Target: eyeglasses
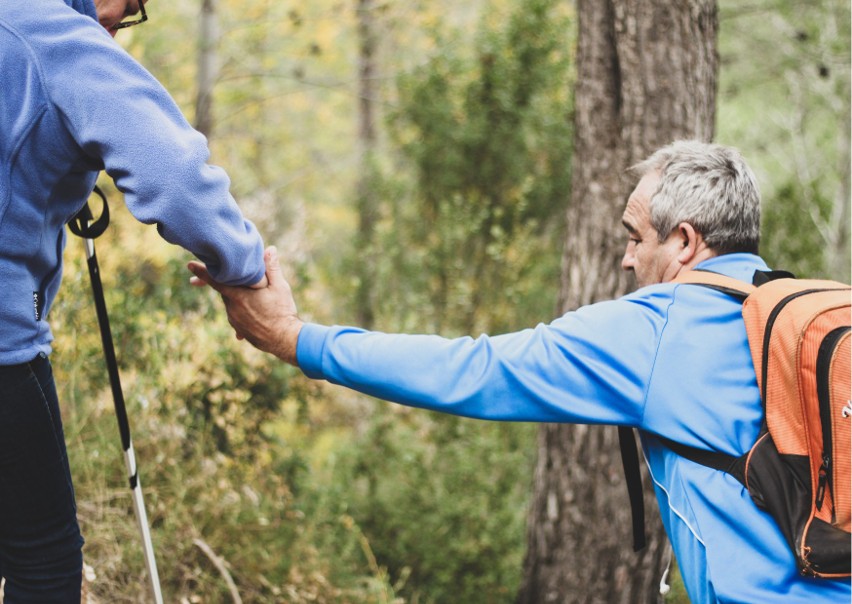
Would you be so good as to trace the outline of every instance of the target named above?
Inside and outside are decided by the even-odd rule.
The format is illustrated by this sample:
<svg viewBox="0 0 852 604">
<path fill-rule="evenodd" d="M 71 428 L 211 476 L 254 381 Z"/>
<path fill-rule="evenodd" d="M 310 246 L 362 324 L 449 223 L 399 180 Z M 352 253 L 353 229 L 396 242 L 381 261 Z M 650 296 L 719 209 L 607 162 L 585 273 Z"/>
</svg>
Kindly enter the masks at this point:
<svg viewBox="0 0 852 604">
<path fill-rule="evenodd" d="M 116 30 L 133 26 L 140 24 L 148 20 L 148 19 L 143 0 L 139 0 L 140 17 L 137 19 L 127 21 L 123 21 L 114 26 L 113 29 Z"/>
</svg>

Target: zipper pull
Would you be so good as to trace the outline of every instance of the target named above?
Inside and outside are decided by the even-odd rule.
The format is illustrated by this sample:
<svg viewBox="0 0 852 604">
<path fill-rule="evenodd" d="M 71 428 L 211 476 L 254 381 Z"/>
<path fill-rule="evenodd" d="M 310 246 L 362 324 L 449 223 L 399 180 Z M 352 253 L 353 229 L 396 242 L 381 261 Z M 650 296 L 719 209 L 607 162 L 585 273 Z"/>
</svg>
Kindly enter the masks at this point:
<svg viewBox="0 0 852 604">
<path fill-rule="evenodd" d="M 821 510 L 825 494 L 826 487 L 828 479 L 828 473 L 831 461 L 827 455 L 823 455 L 823 463 L 819 469 L 818 484 L 816 495 L 815 504 L 817 510 Z"/>
</svg>

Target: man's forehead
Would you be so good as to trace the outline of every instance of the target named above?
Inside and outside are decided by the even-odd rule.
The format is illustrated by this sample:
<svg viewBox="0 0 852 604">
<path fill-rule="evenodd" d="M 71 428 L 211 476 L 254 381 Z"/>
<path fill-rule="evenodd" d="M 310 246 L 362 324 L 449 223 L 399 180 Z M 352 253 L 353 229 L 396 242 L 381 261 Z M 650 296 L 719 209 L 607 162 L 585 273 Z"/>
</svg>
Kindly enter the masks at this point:
<svg viewBox="0 0 852 604">
<path fill-rule="evenodd" d="M 648 201 L 641 198 L 643 197 L 632 194 L 627 201 L 622 217 L 622 223 L 628 230 L 635 231 L 639 230 L 642 223 L 648 221 Z"/>
<path fill-rule="evenodd" d="M 628 199 L 627 204 L 624 208 L 624 212 L 621 216 L 621 222 L 628 231 L 634 232 L 637 230 L 638 226 L 637 218 L 639 217 L 636 212 L 636 205 L 632 200 Z"/>
<path fill-rule="evenodd" d="M 635 197 L 649 201 L 660 186 L 661 174 L 656 171 L 652 171 L 643 175 L 637 183 L 634 189 L 630 195 L 630 198 Z"/>
<path fill-rule="evenodd" d="M 628 230 L 638 230 L 642 223 L 650 221 L 650 199 L 656 191 L 659 184 L 660 178 L 659 174 L 655 172 L 650 172 L 643 176 L 628 197 L 622 217 L 622 222 Z"/>
</svg>

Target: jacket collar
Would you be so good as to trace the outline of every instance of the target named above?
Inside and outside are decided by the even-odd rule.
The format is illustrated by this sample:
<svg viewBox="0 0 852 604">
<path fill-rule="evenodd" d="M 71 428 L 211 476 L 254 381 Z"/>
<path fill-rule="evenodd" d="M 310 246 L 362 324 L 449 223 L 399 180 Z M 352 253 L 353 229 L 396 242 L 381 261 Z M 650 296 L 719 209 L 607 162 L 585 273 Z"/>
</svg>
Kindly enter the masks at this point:
<svg viewBox="0 0 852 604">
<path fill-rule="evenodd" d="M 747 253 L 733 253 L 713 257 L 698 264 L 693 268 L 707 270 L 715 272 L 750 283 L 756 270 L 767 271 L 768 267 L 762 258 L 756 255 Z"/>
</svg>

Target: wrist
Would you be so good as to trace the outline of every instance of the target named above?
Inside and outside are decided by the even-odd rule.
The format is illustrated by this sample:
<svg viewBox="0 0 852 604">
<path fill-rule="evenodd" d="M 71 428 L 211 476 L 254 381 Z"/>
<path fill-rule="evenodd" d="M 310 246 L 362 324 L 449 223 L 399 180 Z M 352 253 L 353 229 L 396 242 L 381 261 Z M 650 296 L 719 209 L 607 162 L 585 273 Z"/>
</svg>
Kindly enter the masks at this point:
<svg viewBox="0 0 852 604">
<path fill-rule="evenodd" d="M 285 319 L 280 331 L 279 345 L 271 352 L 283 361 L 292 365 L 298 367 L 297 350 L 299 335 L 304 324 L 300 318 L 294 315 Z"/>
</svg>

